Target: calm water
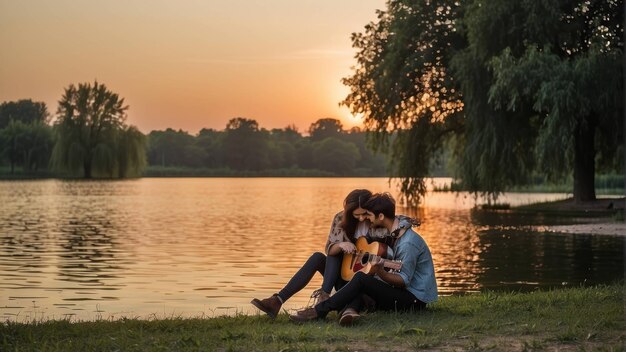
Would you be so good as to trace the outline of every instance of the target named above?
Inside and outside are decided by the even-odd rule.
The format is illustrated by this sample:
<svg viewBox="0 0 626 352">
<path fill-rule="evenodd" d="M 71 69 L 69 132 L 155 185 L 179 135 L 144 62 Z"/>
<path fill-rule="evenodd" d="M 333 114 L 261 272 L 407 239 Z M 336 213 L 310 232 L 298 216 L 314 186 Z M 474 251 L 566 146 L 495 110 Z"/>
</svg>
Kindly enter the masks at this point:
<svg viewBox="0 0 626 352">
<path fill-rule="evenodd" d="M 0 181 L 0 315 L 3 320 L 18 320 L 71 318 L 85 320 L 127 317 L 207 316 L 256 312 L 248 303 L 252 297 L 265 297 L 279 290 L 313 251 L 323 250 L 332 217 L 341 207 L 344 196 L 355 187 L 396 193 L 385 178 L 329 179 L 304 178 L 290 179 L 267 178 L 249 179 L 177 178 L 124 181 Z M 537 225 L 578 222 L 584 219 L 566 219 L 512 215 L 506 212 L 486 213 L 472 210 L 474 199 L 466 195 L 435 193 L 429 195 L 424 206 L 417 211 L 399 207 L 398 212 L 418 217 L 424 222 L 418 231 L 428 242 L 434 258 L 440 292 L 444 294 L 492 289 L 530 290 L 540 288 L 610 282 L 624 276 L 624 237 L 614 236 L 569 235 L 538 232 Z M 502 198 L 513 205 L 565 197 L 557 194 L 509 194 Z M 311 285 L 287 302 L 287 310 L 307 304 L 309 294 L 322 282 L 317 276 Z"/>
</svg>

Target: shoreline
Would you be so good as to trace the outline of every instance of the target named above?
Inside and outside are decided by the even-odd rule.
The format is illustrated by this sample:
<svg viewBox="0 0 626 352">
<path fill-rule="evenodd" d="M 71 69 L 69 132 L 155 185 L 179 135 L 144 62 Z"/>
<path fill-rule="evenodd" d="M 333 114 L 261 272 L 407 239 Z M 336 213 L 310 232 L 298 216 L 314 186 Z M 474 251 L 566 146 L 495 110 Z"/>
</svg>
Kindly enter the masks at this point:
<svg viewBox="0 0 626 352">
<path fill-rule="evenodd" d="M 534 230 L 544 232 L 548 232 L 568 234 L 583 234 L 598 235 L 621 236 L 626 236 L 626 223 L 622 222 L 600 222 L 596 223 L 577 224 L 567 225 L 553 225 L 537 226 L 532 229 Z"/>
<path fill-rule="evenodd" d="M 626 236 L 626 222 L 624 222 L 624 206 L 626 202 L 626 198 L 622 197 L 614 198 L 599 198 L 594 201 L 582 202 L 577 202 L 572 198 L 559 201 L 532 204 L 518 207 L 511 209 L 515 212 L 526 212 L 550 214 L 562 214 L 566 216 L 585 218 L 585 222 L 573 224 L 561 225 L 541 225 L 533 226 L 533 229 L 537 231 L 570 234 L 612 235 L 613 236 Z"/>
</svg>

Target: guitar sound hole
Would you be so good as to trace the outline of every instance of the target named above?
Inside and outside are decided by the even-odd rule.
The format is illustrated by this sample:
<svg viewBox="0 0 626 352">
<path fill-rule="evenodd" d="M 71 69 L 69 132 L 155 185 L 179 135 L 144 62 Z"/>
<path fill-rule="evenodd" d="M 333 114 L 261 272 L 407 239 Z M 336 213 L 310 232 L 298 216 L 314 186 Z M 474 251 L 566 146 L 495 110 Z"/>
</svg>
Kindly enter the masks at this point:
<svg viewBox="0 0 626 352">
<path fill-rule="evenodd" d="M 361 264 L 364 265 L 368 263 L 369 259 L 369 253 L 364 253 L 361 259 Z"/>
</svg>

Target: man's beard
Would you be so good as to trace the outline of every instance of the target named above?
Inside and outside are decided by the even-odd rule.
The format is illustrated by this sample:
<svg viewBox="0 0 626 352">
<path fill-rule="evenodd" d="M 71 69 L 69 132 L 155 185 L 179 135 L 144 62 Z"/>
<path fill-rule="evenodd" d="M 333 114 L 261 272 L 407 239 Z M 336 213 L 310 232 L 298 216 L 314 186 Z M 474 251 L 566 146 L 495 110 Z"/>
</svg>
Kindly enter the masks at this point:
<svg viewBox="0 0 626 352">
<path fill-rule="evenodd" d="M 380 224 L 371 223 L 370 226 L 370 228 L 376 229 L 379 228 L 383 228 L 385 227 L 382 223 Z"/>
</svg>

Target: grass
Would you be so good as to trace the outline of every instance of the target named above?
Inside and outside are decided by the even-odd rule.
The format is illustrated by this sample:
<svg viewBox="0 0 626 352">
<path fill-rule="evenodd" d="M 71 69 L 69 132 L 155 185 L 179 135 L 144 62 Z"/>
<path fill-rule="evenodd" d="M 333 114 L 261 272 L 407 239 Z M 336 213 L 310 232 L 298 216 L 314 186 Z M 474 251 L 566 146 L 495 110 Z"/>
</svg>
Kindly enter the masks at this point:
<svg viewBox="0 0 626 352">
<path fill-rule="evenodd" d="M 624 283 L 593 287 L 572 288 L 530 293 L 499 293 L 489 292 L 459 296 L 443 297 L 427 311 L 416 313 L 371 313 L 364 316 L 352 327 L 339 327 L 334 314 L 325 320 L 298 325 L 289 321 L 285 313 L 273 321 L 262 315 L 187 319 L 177 318 L 142 320 L 137 319 L 103 320 L 92 322 L 44 321 L 21 323 L 10 322 L 0 325 L 0 351 L 280 351 L 408 351 L 423 350 L 512 351 L 557 350 L 586 351 L 623 351 L 625 345 L 624 304 Z"/>
<path fill-rule="evenodd" d="M 589 218 L 596 220 L 615 221 L 620 222 L 624 222 L 624 198 L 599 198 L 594 201 L 577 203 L 573 198 L 568 198 L 560 201 L 542 202 L 515 207 L 513 211 L 524 213 L 541 213 L 546 215 L 550 214 L 562 216 Z"/>
<path fill-rule="evenodd" d="M 513 193 L 562 193 L 571 194 L 573 191 L 573 180 L 571 177 L 563 182 L 557 183 L 549 182 L 541 177 L 537 177 L 531 181 L 527 186 L 516 186 L 506 191 Z M 619 174 L 597 174 L 595 178 L 595 187 L 597 195 L 623 195 L 625 190 L 624 185 L 624 176 Z M 450 184 L 447 183 L 433 188 L 434 192 L 461 192 L 465 191 L 462 184 L 452 180 Z"/>
</svg>

